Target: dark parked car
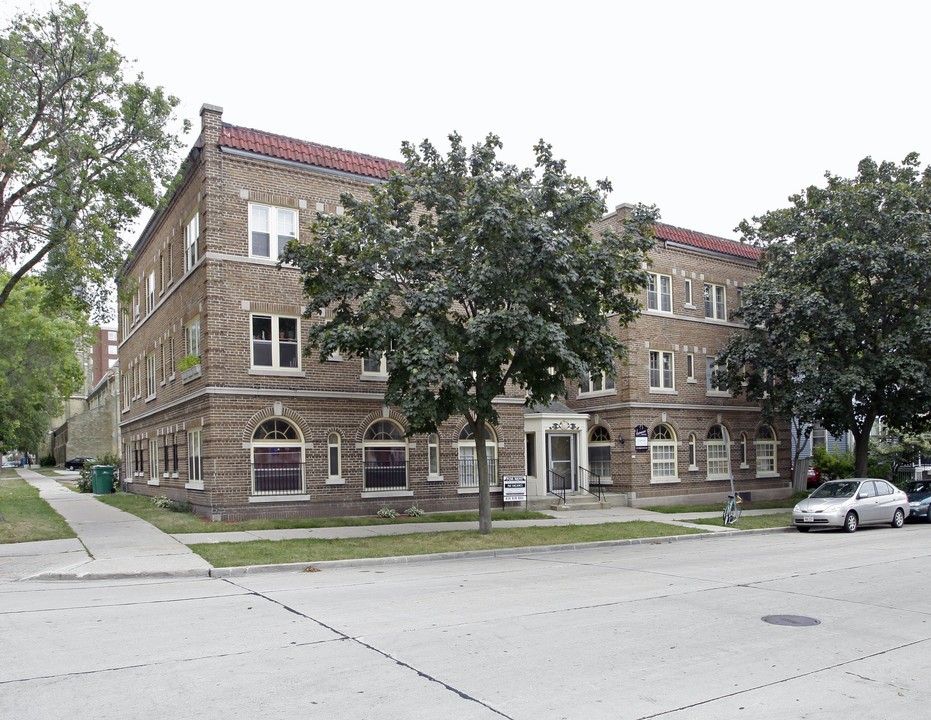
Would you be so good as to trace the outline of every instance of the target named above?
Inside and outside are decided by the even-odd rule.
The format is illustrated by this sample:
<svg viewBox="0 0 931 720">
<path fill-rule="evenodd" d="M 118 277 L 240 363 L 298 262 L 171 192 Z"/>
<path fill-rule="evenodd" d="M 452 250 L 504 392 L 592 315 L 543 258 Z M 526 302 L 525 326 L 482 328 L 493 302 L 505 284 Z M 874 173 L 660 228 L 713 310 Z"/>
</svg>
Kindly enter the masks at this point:
<svg viewBox="0 0 931 720">
<path fill-rule="evenodd" d="M 909 500 L 905 493 L 884 480 L 869 478 L 853 478 L 826 482 L 817 488 L 809 497 L 797 504 L 793 510 L 793 523 L 799 531 L 806 532 L 812 528 L 839 527 L 848 532 L 854 532 L 860 525 L 889 524 L 897 528 L 901 527 L 910 511 Z"/>
<path fill-rule="evenodd" d="M 72 470 L 81 470 L 86 462 L 93 463 L 95 462 L 95 458 L 91 457 L 78 457 L 67 460 L 64 464 L 65 469 Z"/>
<path fill-rule="evenodd" d="M 909 519 L 923 518 L 931 523 L 931 482 L 927 481 L 913 481 L 907 483 L 903 488 L 907 495 L 909 502 L 910 508 Z"/>
<path fill-rule="evenodd" d="M 820 469 L 813 467 L 808 468 L 807 480 L 807 484 L 809 488 L 813 487 L 817 487 L 821 482 Z"/>
</svg>

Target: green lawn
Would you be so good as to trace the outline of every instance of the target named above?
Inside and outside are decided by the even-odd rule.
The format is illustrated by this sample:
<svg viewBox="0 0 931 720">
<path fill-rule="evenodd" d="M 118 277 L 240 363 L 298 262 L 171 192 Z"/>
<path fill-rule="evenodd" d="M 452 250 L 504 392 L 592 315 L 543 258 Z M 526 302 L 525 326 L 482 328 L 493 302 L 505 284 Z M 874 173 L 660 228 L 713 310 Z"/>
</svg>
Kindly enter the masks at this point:
<svg viewBox="0 0 931 720">
<path fill-rule="evenodd" d="M 299 518 L 291 519 L 265 519 L 234 522 L 210 522 L 190 513 L 176 512 L 155 506 L 149 498 L 129 493 L 97 496 L 99 500 L 144 519 L 168 534 L 207 532 L 227 532 L 253 530 L 388 525 L 408 523 L 463 522 L 478 522 L 478 512 L 431 513 L 418 517 L 400 517 L 392 519 L 372 517 Z M 492 520 L 534 519 L 551 517 L 538 512 L 515 510 L 493 511 Z"/>
<path fill-rule="evenodd" d="M 773 513 L 761 515 L 750 515 L 742 514 L 737 524 L 728 527 L 732 529 L 741 530 L 792 526 L 792 515 L 790 511 L 785 513 Z M 705 525 L 723 526 L 722 518 L 719 516 L 715 518 L 710 518 L 690 520 L 684 521 Z"/>
<path fill-rule="evenodd" d="M 645 510 L 667 514 L 674 514 L 692 512 L 723 512 L 724 502 L 719 503 L 696 505 L 677 505 L 644 507 Z M 802 492 L 785 499 L 750 502 L 745 502 L 741 504 L 744 510 L 763 509 L 778 509 L 785 508 L 790 510 L 800 501 L 809 496 L 810 492 Z"/>
<path fill-rule="evenodd" d="M 698 528 L 692 529 L 652 522 L 636 521 L 606 524 L 494 529 L 490 534 L 482 535 L 477 531 L 452 531 L 394 536 L 382 536 L 353 539 L 322 540 L 314 539 L 205 544 L 192 545 L 191 549 L 216 567 L 230 567 L 287 563 L 311 562 L 344 559 L 406 556 L 450 552 L 594 542 L 598 541 L 694 534 L 706 532 Z"/>
<path fill-rule="evenodd" d="M 77 537 L 66 521 L 44 501 L 39 498 L 39 491 L 21 479 L 8 477 L 5 472 L 0 482 L 0 513 L 5 521 L 0 522 L 0 543 L 13 543 L 72 538 Z"/>
</svg>

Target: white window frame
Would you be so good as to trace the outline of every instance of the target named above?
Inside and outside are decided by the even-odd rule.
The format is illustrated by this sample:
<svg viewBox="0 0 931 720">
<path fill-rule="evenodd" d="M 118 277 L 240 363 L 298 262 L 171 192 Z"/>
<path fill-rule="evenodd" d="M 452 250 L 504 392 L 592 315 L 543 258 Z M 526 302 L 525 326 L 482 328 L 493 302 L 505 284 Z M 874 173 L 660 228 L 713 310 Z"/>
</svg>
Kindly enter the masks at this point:
<svg viewBox="0 0 931 720">
<path fill-rule="evenodd" d="M 689 462 L 688 471 L 698 471 L 697 460 L 697 439 L 694 433 L 690 433 L 688 440 L 688 456 Z"/>
<path fill-rule="evenodd" d="M 201 333 L 200 322 L 200 315 L 189 322 L 185 327 L 185 355 L 191 355 L 200 357 L 201 353 L 201 346 L 200 337 Z"/>
<path fill-rule="evenodd" d="M 740 438 L 740 465 L 741 469 L 745 469 L 749 467 L 748 462 L 748 442 L 746 433 L 741 433 Z"/>
<path fill-rule="evenodd" d="M 692 382 L 696 382 L 694 367 L 694 353 L 686 353 L 686 380 Z"/>
<path fill-rule="evenodd" d="M 333 431 L 327 434 L 327 481 L 332 482 L 342 480 L 341 438 L 339 432 Z"/>
<path fill-rule="evenodd" d="M 727 321 L 727 306 L 726 299 L 727 295 L 725 286 L 714 283 L 704 283 L 704 292 L 705 314 L 705 318 L 721 321 Z"/>
<path fill-rule="evenodd" d="M 185 272 L 189 271 L 197 264 L 199 257 L 198 241 L 200 236 L 199 219 L 199 210 L 197 210 L 185 226 L 184 232 L 185 254 Z"/>
<path fill-rule="evenodd" d="M 718 386 L 713 385 L 712 381 L 714 373 L 719 367 L 715 362 L 715 357 L 711 356 L 706 356 L 706 394 L 710 396 L 729 396 L 730 394 L 727 389 L 722 389 Z"/>
<path fill-rule="evenodd" d="M 694 309 L 693 301 L 692 288 L 692 279 L 684 279 L 684 307 L 691 309 Z"/>
<path fill-rule="evenodd" d="M 188 466 L 188 481 L 192 484 L 203 484 L 202 451 L 202 428 L 189 430 L 187 434 Z"/>
<path fill-rule="evenodd" d="M 706 455 L 707 477 L 710 480 L 730 479 L 731 475 L 731 470 L 729 450 L 729 435 L 726 428 L 722 425 L 716 425 L 709 431 L 709 435 L 716 427 L 720 428 L 723 439 L 716 438 L 712 439 L 706 437 Z"/>
<path fill-rule="evenodd" d="M 440 450 L 438 433 L 430 433 L 428 436 L 428 476 L 432 478 L 437 478 L 441 477 L 440 466 Z"/>
<path fill-rule="evenodd" d="M 146 401 L 154 399 L 156 395 L 157 379 L 157 368 L 156 355 L 154 352 L 146 357 L 146 390 L 147 392 Z"/>
<path fill-rule="evenodd" d="M 675 432 L 669 425 L 663 423 L 656 426 L 651 433 L 649 442 L 651 463 L 651 483 L 678 482 L 677 444 Z M 655 437 L 664 434 L 669 437 Z"/>
<path fill-rule="evenodd" d="M 654 350 L 649 350 L 649 384 L 651 392 L 659 391 L 662 392 L 675 391 L 674 355 L 672 351 Z"/>
<path fill-rule="evenodd" d="M 302 366 L 300 340 L 301 336 L 301 326 L 300 317 L 292 315 L 279 315 L 268 313 L 251 313 L 249 320 L 250 356 L 250 367 L 253 372 L 281 371 L 286 372 L 300 372 Z M 281 345 L 284 341 L 295 346 L 296 366 L 282 366 L 281 361 Z M 271 364 L 256 364 L 256 342 L 269 342 L 271 351 Z M 269 319 L 271 326 L 271 338 L 254 338 L 254 324 L 256 319 Z M 294 321 L 295 335 L 293 342 L 281 336 L 285 333 L 280 328 L 282 319 Z"/>
<path fill-rule="evenodd" d="M 616 385 L 614 377 L 605 372 L 600 372 L 592 375 L 588 373 L 583 374 L 579 380 L 579 395 L 589 395 L 611 393 L 615 391 Z"/>
<path fill-rule="evenodd" d="M 150 439 L 148 444 L 149 450 L 149 474 L 148 485 L 159 485 L 160 481 L 158 471 L 158 445 L 157 438 L 153 439 Z"/>
<path fill-rule="evenodd" d="M 776 447 L 777 443 L 775 433 L 771 426 L 765 425 L 760 427 L 755 442 L 756 466 L 756 472 L 758 476 L 770 476 L 778 474 L 777 465 L 777 456 Z M 761 433 L 768 431 L 769 437 L 761 437 Z"/>
<path fill-rule="evenodd" d="M 155 271 L 153 270 L 146 276 L 146 313 L 147 315 L 152 313 L 155 307 Z"/>
<path fill-rule="evenodd" d="M 248 233 L 249 253 L 250 257 L 266 259 L 277 259 L 281 254 L 284 244 L 293 239 L 298 239 L 299 215 L 296 209 L 258 203 L 249 203 L 248 216 L 248 222 L 249 228 Z M 253 237 L 253 232 L 261 232 L 256 229 L 255 213 L 260 210 L 267 211 L 268 226 L 266 231 L 268 235 L 268 254 L 256 253 Z M 283 215 L 290 215 L 292 219 L 293 234 L 281 234 L 280 226 Z"/>
<path fill-rule="evenodd" d="M 647 298 L 647 309 L 651 311 L 666 314 L 672 314 L 672 279 L 670 275 L 654 273 L 648 273 Z"/>
</svg>

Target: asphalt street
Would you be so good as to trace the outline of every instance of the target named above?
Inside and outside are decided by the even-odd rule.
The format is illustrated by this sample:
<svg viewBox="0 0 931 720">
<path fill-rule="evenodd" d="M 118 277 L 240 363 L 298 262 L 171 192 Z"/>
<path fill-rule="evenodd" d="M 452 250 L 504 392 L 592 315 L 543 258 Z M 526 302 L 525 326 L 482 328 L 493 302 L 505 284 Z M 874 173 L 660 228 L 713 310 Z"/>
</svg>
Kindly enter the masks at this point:
<svg viewBox="0 0 931 720">
<path fill-rule="evenodd" d="M 0 584 L 0 718 L 340 718 L 560 719 L 909 718 L 928 717 L 927 677 L 931 676 L 931 582 L 928 578 L 931 526 L 911 523 L 902 529 L 863 529 L 852 535 L 834 532 L 718 536 L 707 540 L 527 553 L 504 557 L 329 568 L 316 572 L 279 572 L 234 577 L 11 582 Z M 771 615 L 813 619 L 814 625 L 776 625 L 762 619 Z"/>
</svg>

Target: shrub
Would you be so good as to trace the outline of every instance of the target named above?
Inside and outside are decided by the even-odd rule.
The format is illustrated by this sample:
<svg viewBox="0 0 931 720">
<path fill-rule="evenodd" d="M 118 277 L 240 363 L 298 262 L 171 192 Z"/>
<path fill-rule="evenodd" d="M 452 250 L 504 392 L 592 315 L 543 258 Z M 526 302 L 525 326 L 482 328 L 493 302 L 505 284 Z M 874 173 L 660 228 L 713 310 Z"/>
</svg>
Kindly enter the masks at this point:
<svg viewBox="0 0 931 720">
<path fill-rule="evenodd" d="M 155 496 L 152 499 L 152 503 L 159 508 L 168 509 L 172 506 L 172 501 L 166 496 Z"/>
<path fill-rule="evenodd" d="M 813 465 L 820 471 L 823 480 L 829 480 L 847 478 L 853 477 L 855 473 L 855 460 L 851 452 L 833 454 L 827 451 L 825 447 L 819 446 L 814 449 L 813 458 Z"/>
<path fill-rule="evenodd" d="M 185 513 L 190 513 L 192 509 L 190 502 L 186 500 L 180 502 L 171 499 L 166 496 L 156 496 L 152 498 L 153 504 L 157 507 L 174 512 Z"/>
<path fill-rule="evenodd" d="M 180 373 L 196 365 L 200 364 L 201 361 L 199 356 L 195 355 L 185 355 L 182 359 L 178 361 L 178 369 Z"/>
<path fill-rule="evenodd" d="M 397 512 L 393 509 L 385 507 L 379 509 L 377 513 L 377 517 L 387 518 L 391 519 L 397 517 Z"/>
<path fill-rule="evenodd" d="M 50 454 L 45 456 L 40 459 L 40 467 L 53 467 L 56 465 L 56 461 L 54 455 Z"/>
<path fill-rule="evenodd" d="M 425 515 L 425 511 L 415 505 L 408 508 L 405 512 L 405 514 L 410 517 L 419 517 Z"/>
</svg>

